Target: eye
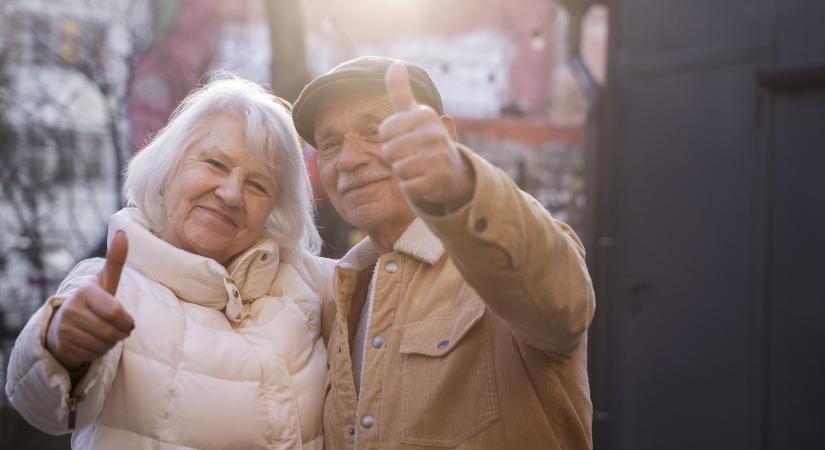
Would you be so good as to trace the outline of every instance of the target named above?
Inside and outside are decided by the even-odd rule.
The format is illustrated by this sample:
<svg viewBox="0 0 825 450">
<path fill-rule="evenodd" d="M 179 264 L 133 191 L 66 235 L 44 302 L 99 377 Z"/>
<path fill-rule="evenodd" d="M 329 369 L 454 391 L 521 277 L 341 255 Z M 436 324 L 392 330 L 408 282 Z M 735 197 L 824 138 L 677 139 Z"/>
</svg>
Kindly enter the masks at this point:
<svg viewBox="0 0 825 450">
<path fill-rule="evenodd" d="M 339 148 L 341 144 L 340 140 L 334 139 L 325 141 L 319 146 L 318 150 L 320 154 L 328 154 L 333 152 Z"/>
<path fill-rule="evenodd" d="M 268 195 L 268 191 L 265 186 L 261 183 L 256 181 L 250 181 L 248 184 L 256 191 L 259 193 L 263 194 Z"/>
<path fill-rule="evenodd" d="M 223 170 L 227 167 L 222 163 L 214 159 L 208 158 L 202 160 L 207 164 L 217 169 L 219 169 Z"/>
<path fill-rule="evenodd" d="M 369 127 L 371 128 L 367 128 L 364 132 L 364 136 L 369 140 L 375 142 L 380 141 L 380 135 L 379 131 L 377 127 Z"/>
</svg>

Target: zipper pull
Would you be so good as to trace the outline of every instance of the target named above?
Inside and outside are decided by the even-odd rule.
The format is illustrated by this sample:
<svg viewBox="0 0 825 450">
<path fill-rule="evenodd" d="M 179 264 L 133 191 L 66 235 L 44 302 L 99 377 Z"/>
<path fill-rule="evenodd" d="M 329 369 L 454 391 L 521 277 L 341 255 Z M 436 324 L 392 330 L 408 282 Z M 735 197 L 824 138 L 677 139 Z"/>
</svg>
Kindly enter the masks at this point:
<svg viewBox="0 0 825 450">
<path fill-rule="evenodd" d="M 68 406 L 69 410 L 68 419 L 68 430 L 74 430 L 76 422 L 77 406 L 78 398 L 74 396 L 70 396 L 68 400 Z"/>
</svg>

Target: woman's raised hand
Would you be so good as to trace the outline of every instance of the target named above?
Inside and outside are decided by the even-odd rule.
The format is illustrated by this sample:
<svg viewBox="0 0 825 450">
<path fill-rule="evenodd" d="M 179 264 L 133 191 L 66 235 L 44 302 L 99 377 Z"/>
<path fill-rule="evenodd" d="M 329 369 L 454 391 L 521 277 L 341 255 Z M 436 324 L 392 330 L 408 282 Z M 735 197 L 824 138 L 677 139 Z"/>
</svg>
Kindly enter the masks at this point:
<svg viewBox="0 0 825 450">
<path fill-rule="evenodd" d="M 55 312 L 49 324 L 46 336 L 46 347 L 64 367 L 70 370 L 78 368 L 87 362 L 91 362 L 104 354 L 121 340 L 127 338 L 134 327 L 134 321 L 132 317 L 114 297 L 128 251 L 128 242 L 124 231 L 117 231 L 108 249 L 104 266 L 97 275 L 96 279 L 79 288 L 63 302 Z"/>
</svg>

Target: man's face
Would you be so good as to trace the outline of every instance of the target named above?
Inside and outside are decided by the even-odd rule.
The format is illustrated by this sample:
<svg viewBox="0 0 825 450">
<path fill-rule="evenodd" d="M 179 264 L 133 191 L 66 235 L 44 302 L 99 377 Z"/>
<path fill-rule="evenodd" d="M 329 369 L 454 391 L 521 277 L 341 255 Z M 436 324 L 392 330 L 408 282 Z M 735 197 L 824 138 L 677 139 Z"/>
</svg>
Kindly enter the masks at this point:
<svg viewBox="0 0 825 450">
<path fill-rule="evenodd" d="M 389 165 L 383 158 L 378 130 L 382 120 L 393 112 L 386 96 L 373 96 L 328 103 L 321 106 L 316 114 L 314 135 L 317 146 L 319 171 L 322 184 L 335 208 L 347 222 L 370 233 L 384 230 L 403 231 L 415 217 L 402 193 Z"/>
</svg>

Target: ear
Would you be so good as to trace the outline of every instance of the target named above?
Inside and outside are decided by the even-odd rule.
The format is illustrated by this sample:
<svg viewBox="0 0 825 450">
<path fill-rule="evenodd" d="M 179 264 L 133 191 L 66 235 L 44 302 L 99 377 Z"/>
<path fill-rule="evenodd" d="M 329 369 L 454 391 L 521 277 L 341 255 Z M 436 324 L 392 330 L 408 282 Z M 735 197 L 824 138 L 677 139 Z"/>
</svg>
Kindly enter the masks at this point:
<svg viewBox="0 0 825 450">
<path fill-rule="evenodd" d="M 457 142 L 457 132 L 455 122 L 453 118 L 449 115 L 445 114 L 440 117 L 441 121 L 446 128 L 453 142 Z"/>
</svg>

